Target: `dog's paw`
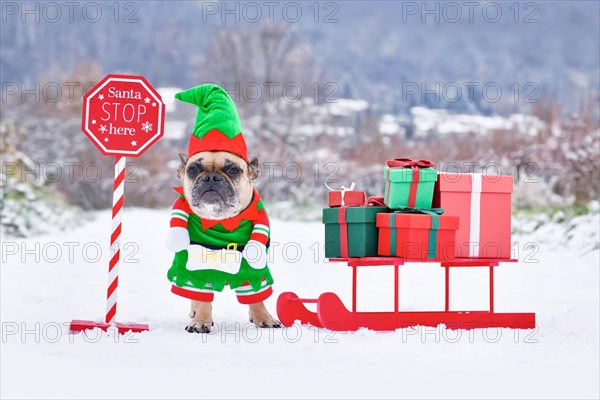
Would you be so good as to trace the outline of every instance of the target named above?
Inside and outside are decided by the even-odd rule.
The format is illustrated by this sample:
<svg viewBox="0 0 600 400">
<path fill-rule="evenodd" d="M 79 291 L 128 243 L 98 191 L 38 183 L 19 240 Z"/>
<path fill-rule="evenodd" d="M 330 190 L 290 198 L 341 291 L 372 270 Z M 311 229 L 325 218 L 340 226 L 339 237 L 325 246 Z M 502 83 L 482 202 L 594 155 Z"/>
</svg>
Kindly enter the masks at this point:
<svg viewBox="0 0 600 400">
<path fill-rule="evenodd" d="M 210 333 L 212 330 L 214 326 L 214 322 L 204 322 L 192 321 L 184 328 L 187 332 L 192 333 Z"/>
<path fill-rule="evenodd" d="M 263 320 L 251 319 L 249 320 L 256 326 L 262 328 L 280 328 L 282 327 L 281 322 L 271 317 Z"/>
</svg>

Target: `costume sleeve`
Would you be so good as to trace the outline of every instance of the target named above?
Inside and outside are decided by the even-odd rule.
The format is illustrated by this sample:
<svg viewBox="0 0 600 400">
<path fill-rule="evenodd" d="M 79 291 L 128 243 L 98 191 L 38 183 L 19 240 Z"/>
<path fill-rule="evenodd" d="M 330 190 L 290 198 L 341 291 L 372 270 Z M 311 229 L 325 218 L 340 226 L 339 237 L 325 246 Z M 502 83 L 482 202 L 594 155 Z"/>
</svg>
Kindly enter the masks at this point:
<svg viewBox="0 0 600 400">
<path fill-rule="evenodd" d="M 185 197 L 180 196 L 174 203 L 172 207 L 171 217 L 170 222 L 170 227 L 179 227 L 188 228 L 188 223 L 189 215 L 193 212 L 190 207 Z"/>
<path fill-rule="evenodd" d="M 268 217 L 266 212 L 264 208 L 259 211 L 259 218 L 253 221 L 253 229 L 249 240 L 255 240 L 265 245 L 268 243 L 270 235 L 270 225 Z"/>
</svg>

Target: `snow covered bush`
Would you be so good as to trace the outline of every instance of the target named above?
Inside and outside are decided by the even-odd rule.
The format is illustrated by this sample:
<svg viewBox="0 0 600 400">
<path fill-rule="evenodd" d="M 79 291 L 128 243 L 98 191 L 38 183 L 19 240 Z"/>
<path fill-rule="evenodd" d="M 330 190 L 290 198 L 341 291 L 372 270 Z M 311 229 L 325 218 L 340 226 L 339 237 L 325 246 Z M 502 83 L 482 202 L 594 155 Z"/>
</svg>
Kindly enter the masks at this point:
<svg viewBox="0 0 600 400">
<path fill-rule="evenodd" d="M 25 133 L 13 122 L 8 122 L 0 125 L 0 135 L 2 142 L 2 170 L 0 174 L 0 189 L 1 193 L 0 210 L 0 234 L 20 237 L 24 237 L 42 233 L 54 229 L 62 229 L 71 223 L 78 212 L 77 208 L 71 205 L 53 189 L 49 188 L 43 177 L 36 173 L 35 162 L 28 156 L 16 148 L 18 144 L 22 139 Z"/>
</svg>

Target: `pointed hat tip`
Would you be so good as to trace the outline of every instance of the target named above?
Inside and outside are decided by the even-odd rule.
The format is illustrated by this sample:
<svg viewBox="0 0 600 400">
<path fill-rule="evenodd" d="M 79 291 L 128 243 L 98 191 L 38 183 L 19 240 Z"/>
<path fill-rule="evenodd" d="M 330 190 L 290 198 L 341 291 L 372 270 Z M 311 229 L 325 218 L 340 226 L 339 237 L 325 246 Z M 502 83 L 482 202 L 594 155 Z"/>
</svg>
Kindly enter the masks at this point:
<svg viewBox="0 0 600 400">
<path fill-rule="evenodd" d="M 178 100 L 192 104 L 198 105 L 198 101 L 201 96 L 198 95 L 200 90 L 201 90 L 201 86 L 197 86 L 192 88 L 179 92 L 175 94 L 175 98 Z"/>
<path fill-rule="evenodd" d="M 175 98 L 181 101 L 200 106 L 207 96 L 211 93 L 217 92 L 221 92 L 228 96 L 227 92 L 224 89 L 217 85 L 209 83 L 205 83 L 177 93 L 175 94 Z"/>
</svg>

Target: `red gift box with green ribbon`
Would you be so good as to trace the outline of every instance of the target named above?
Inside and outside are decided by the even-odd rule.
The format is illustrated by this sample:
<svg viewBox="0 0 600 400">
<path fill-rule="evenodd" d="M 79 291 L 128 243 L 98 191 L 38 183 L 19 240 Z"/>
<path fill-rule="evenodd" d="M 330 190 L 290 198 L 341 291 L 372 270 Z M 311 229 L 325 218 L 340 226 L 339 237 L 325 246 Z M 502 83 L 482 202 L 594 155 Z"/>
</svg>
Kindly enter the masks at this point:
<svg viewBox="0 0 600 400">
<path fill-rule="evenodd" d="M 379 231 L 378 250 L 378 256 L 394 256 L 412 260 L 450 260 L 456 258 L 456 244 L 455 235 L 459 225 L 459 218 L 455 216 L 444 216 L 442 209 L 403 208 L 391 213 L 379 213 L 376 218 L 376 225 Z"/>
<path fill-rule="evenodd" d="M 428 160 L 414 160 L 406 158 L 399 158 L 392 160 L 388 160 L 387 164 L 384 168 L 384 175 L 386 182 L 384 201 L 387 206 L 392 209 L 396 209 L 405 207 L 428 208 L 432 207 L 432 202 L 435 183 L 437 179 L 437 172 L 433 163 Z"/>
</svg>

